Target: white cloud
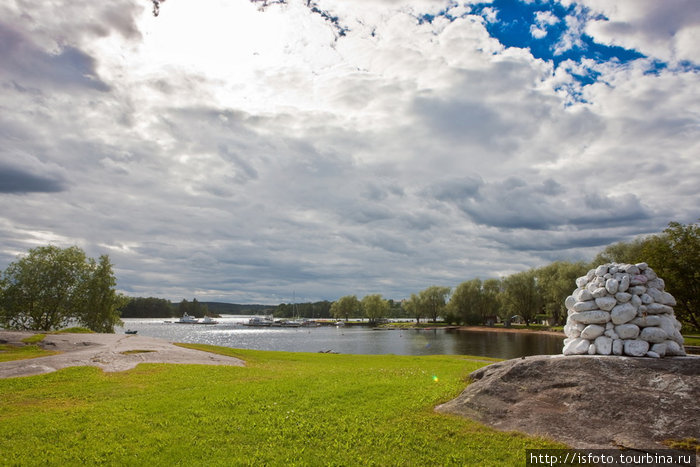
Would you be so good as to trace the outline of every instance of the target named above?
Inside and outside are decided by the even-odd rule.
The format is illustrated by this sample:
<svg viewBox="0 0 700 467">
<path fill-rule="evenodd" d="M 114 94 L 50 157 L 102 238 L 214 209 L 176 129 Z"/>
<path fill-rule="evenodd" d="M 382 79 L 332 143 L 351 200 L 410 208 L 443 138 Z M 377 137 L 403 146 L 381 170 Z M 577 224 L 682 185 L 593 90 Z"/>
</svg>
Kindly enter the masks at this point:
<svg viewBox="0 0 700 467">
<path fill-rule="evenodd" d="M 696 46 L 698 34 L 700 33 L 700 10 L 696 0 L 672 0 L 664 3 L 654 0 L 621 0 L 613 2 L 602 0 L 580 0 L 576 2 L 582 4 L 603 15 L 604 19 L 589 22 L 586 28 L 586 33 L 594 37 L 597 42 L 637 50 L 649 56 L 674 64 L 684 60 L 700 63 L 700 55 Z M 561 3 L 570 4 L 574 0 L 566 0 Z"/>
<path fill-rule="evenodd" d="M 585 102 L 567 102 L 559 88 L 570 83 L 578 62 L 557 70 L 523 49 L 506 48 L 489 36 L 480 16 L 420 23 L 417 14 L 438 12 L 447 5 L 441 1 L 318 2 L 349 26 L 348 35 L 339 39 L 330 24 L 299 1 L 261 11 L 247 2 L 208 0 L 204 2 L 166 2 L 156 19 L 142 3 L 124 1 L 124 14 L 110 18 L 111 8 L 92 2 L 79 5 L 81 13 L 63 14 L 59 4 L 42 3 L 42 16 L 23 17 L 21 10 L 4 6 L 0 33 L 18 47 L 2 49 L 11 64 L 0 71 L 0 166 L 22 171 L 27 183 L 56 182 L 61 190 L 0 193 L 6 207 L 0 215 L 0 261 L 3 267 L 19 252 L 46 240 L 62 244 L 78 243 L 92 255 L 110 254 L 122 288 L 131 294 L 164 296 L 177 300 L 201 290 L 201 299 L 275 303 L 296 294 L 307 299 L 333 299 L 343 294 L 377 292 L 397 299 L 435 283 L 450 285 L 478 276 L 483 278 L 536 266 L 560 257 L 580 259 L 605 243 L 661 230 L 670 219 L 690 223 L 698 217 L 698 113 L 697 74 L 670 70 L 647 75 L 648 63 L 594 65 L 601 74 L 601 82 L 580 88 Z M 570 47 L 586 25 L 571 19 Z M 543 27 L 555 20 L 542 14 Z"/>
</svg>

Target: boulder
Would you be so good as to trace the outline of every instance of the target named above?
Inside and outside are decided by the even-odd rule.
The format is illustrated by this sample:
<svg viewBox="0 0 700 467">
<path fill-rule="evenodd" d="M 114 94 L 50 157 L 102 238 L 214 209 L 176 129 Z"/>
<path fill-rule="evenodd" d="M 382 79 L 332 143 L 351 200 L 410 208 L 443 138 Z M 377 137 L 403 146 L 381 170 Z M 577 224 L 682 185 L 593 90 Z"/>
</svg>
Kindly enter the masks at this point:
<svg viewBox="0 0 700 467">
<path fill-rule="evenodd" d="M 634 449 L 665 449 L 664 440 L 673 439 L 698 438 L 700 426 L 700 357 L 639 358 L 608 356 L 573 355 L 569 356 L 536 356 L 499 362 L 479 369 L 470 375 L 472 381 L 458 397 L 435 408 L 438 412 L 458 415 L 474 419 L 500 430 L 521 432 L 551 438 L 577 449 L 615 448 L 626 447 Z"/>
</svg>

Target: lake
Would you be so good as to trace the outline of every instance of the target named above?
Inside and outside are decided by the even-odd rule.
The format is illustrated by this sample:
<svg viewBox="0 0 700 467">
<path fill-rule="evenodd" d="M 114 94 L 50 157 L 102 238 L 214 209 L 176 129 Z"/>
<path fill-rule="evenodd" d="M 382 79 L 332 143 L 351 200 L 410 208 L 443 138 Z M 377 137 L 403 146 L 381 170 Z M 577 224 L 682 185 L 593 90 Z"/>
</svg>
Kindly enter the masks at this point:
<svg viewBox="0 0 700 467">
<path fill-rule="evenodd" d="M 543 334 L 465 331 L 439 329 L 427 330 L 376 330 L 363 326 L 353 326 L 337 327 L 331 326 L 288 328 L 273 327 L 269 328 L 258 328 L 242 326 L 248 321 L 248 317 L 217 317 L 218 325 L 165 324 L 163 319 L 124 319 L 124 328 L 116 328 L 117 334 L 127 329 L 137 330 L 139 335 L 161 338 L 175 342 L 208 344 L 233 348 L 298 352 L 333 352 L 351 354 L 435 355 L 441 354 L 460 355 L 473 355 L 509 359 L 523 356 L 562 353 L 563 337 Z"/>
</svg>

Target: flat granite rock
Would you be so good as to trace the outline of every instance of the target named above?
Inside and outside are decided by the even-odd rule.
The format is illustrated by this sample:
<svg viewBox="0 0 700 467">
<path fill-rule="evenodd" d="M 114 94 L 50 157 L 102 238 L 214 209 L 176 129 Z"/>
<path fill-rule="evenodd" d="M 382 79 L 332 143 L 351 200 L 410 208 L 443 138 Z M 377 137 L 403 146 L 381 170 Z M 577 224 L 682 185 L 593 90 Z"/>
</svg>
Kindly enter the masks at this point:
<svg viewBox="0 0 700 467">
<path fill-rule="evenodd" d="M 634 449 L 665 449 L 661 441 L 700 437 L 700 356 L 678 357 L 662 359 L 591 355 L 564 356 L 563 355 L 526 357 L 492 364 L 471 373 L 472 382 L 458 397 L 435 408 L 438 412 L 455 414 L 474 419 L 500 430 L 522 432 L 546 437 L 579 449 L 623 447 Z"/>
</svg>

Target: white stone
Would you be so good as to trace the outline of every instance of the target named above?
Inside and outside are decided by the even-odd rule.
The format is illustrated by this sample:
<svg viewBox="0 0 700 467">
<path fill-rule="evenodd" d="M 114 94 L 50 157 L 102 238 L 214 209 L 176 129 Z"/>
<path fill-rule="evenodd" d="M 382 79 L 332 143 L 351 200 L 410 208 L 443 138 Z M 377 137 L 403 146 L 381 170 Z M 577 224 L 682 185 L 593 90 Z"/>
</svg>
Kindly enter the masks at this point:
<svg viewBox="0 0 700 467">
<path fill-rule="evenodd" d="M 575 298 L 571 295 L 565 299 L 565 305 L 567 310 L 571 310 L 576 302 Z"/>
<path fill-rule="evenodd" d="M 648 282 L 648 278 L 646 276 L 639 274 L 635 275 L 633 275 L 630 279 L 630 283 L 632 286 L 636 286 L 645 284 Z"/>
<path fill-rule="evenodd" d="M 588 282 L 592 281 L 595 277 L 595 269 L 590 269 L 585 276 L 587 281 Z"/>
<path fill-rule="evenodd" d="M 646 312 L 650 314 L 672 314 L 674 309 L 668 306 L 669 305 L 664 305 L 659 303 L 652 303 L 646 306 Z"/>
<path fill-rule="evenodd" d="M 619 292 L 615 294 L 615 299 L 620 303 L 625 303 L 631 300 L 632 295 L 628 293 L 624 292 Z"/>
<path fill-rule="evenodd" d="M 630 356 L 640 357 L 645 355 L 649 349 L 649 343 L 646 341 L 635 339 L 629 339 L 624 341 L 624 354 Z"/>
<path fill-rule="evenodd" d="M 614 295 L 618 290 L 619 284 L 617 280 L 611 278 L 606 280 L 605 289 L 612 295 Z"/>
<path fill-rule="evenodd" d="M 568 318 L 578 323 L 585 324 L 602 324 L 606 323 L 611 320 L 611 314 L 607 312 L 600 310 L 593 310 L 591 311 L 579 312 L 571 314 Z"/>
<path fill-rule="evenodd" d="M 659 322 L 658 327 L 662 329 L 669 337 L 675 335 L 673 334 L 677 331 L 674 324 L 675 318 L 668 315 L 655 315 L 658 319 Z"/>
<path fill-rule="evenodd" d="M 579 301 L 575 303 L 572 309 L 577 312 L 589 311 L 597 309 L 597 306 L 595 302 L 596 301 L 590 300 L 586 301 L 582 301 L 584 302 Z"/>
<path fill-rule="evenodd" d="M 669 338 L 668 334 L 662 329 L 658 327 L 646 327 L 641 330 L 639 335 L 639 339 L 652 343 L 661 343 L 665 341 Z"/>
<path fill-rule="evenodd" d="M 624 341 L 619 339 L 614 339 L 613 342 L 612 349 L 612 353 L 615 355 L 619 356 L 623 354 Z"/>
<path fill-rule="evenodd" d="M 614 265 L 613 265 L 609 267 L 609 273 L 612 274 L 617 274 L 619 269 L 618 266 Z"/>
<path fill-rule="evenodd" d="M 663 292 L 662 301 L 661 299 L 660 303 L 670 306 L 676 306 L 677 304 L 675 297 L 669 293 L 667 292 Z"/>
<path fill-rule="evenodd" d="M 666 343 L 656 343 L 651 346 L 651 351 L 657 353 L 660 357 L 664 357 L 666 353 L 667 345 Z"/>
<path fill-rule="evenodd" d="M 650 315 L 648 316 L 638 317 L 631 321 L 631 323 L 641 327 L 656 326 L 661 326 L 661 320 L 659 316 L 655 315 Z"/>
<path fill-rule="evenodd" d="M 613 339 L 603 336 L 599 336 L 601 337 L 596 338 L 594 342 L 596 353 L 602 355 L 610 355 L 612 352 L 612 345 Z"/>
<path fill-rule="evenodd" d="M 597 298 L 601 298 L 607 296 L 607 289 L 604 287 L 596 287 L 592 292 L 592 296 L 594 299 Z"/>
<path fill-rule="evenodd" d="M 654 300 L 649 294 L 645 293 L 640 296 L 640 298 L 642 302 L 642 304 L 649 304 L 654 303 Z"/>
<path fill-rule="evenodd" d="M 647 357 L 656 358 L 660 358 L 660 355 L 657 353 L 652 351 L 648 351 L 646 354 Z"/>
<path fill-rule="evenodd" d="M 614 328 L 614 324 L 611 322 L 607 322 L 605 325 L 605 329 L 608 330 L 610 330 Z"/>
<path fill-rule="evenodd" d="M 590 324 L 583 329 L 580 334 L 581 338 L 592 340 L 600 336 L 604 333 L 605 329 L 604 327 L 596 324 Z"/>
<path fill-rule="evenodd" d="M 577 338 L 572 340 L 565 345 L 563 349 L 563 355 L 581 355 L 587 353 L 590 344 L 589 340 Z"/>
<path fill-rule="evenodd" d="M 595 275 L 599 277 L 603 277 L 608 271 L 608 266 L 606 265 L 601 265 L 597 267 L 595 271 Z"/>
<path fill-rule="evenodd" d="M 588 348 L 588 354 L 591 355 L 595 355 L 596 353 L 596 348 L 595 344 L 590 344 Z"/>
<path fill-rule="evenodd" d="M 629 287 L 630 283 L 630 276 L 626 274 L 620 279 L 618 289 L 619 292 L 626 292 Z"/>
<path fill-rule="evenodd" d="M 572 338 L 576 338 L 580 336 L 582 331 L 585 327 L 585 325 L 567 320 L 567 323 L 564 327 L 564 332 L 567 337 Z"/>
<path fill-rule="evenodd" d="M 645 262 L 640 262 L 642 263 L 637 263 L 635 266 L 641 271 L 643 271 L 647 269 L 648 268 L 648 264 Z"/>
<path fill-rule="evenodd" d="M 643 271 L 643 275 L 647 278 L 647 281 L 656 279 L 657 278 L 657 274 L 650 268 Z"/>
<path fill-rule="evenodd" d="M 608 273 L 604 275 L 603 278 L 607 280 L 612 278 L 614 276 L 610 273 Z"/>
<path fill-rule="evenodd" d="M 610 329 L 611 330 L 606 330 L 604 333 L 604 335 L 612 339 L 620 339 L 620 337 L 614 330 Z"/>
<path fill-rule="evenodd" d="M 633 295 L 640 295 L 644 293 L 646 293 L 647 287 L 640 285 L 636 285 L 627 289 L 627 292 Z"/>
<path fill-rule="evenodd" d="M 675 356 L 682 356 L 686 355 L 685 351 L 684 351 L 683 347 L 676 342 L 671 340 L 665 341 L 666 347 L 666 355 Z"/>
<path fill-rule="evenodd" d="M 626 323 L 630 321 L 636 317 L 637 309 L 632 304 L 628 302 L 615 306 L 612 310 L 610 314 L 611 319 L 614 324 L 621 324 Z"/>
<path fill-rule="evenodd" d="M 639 268 L 633 265 L 627 265 L 626 269 L 624 270 L 629 274 L 634 275 L 638 275 L 640 272 Z"/>
<path fill-rule="evenodd" d="M 588 283 L 588 279 L 586 276 L 582 276 L 582 277 L 577 278 L 575 282 L 578 287 L 583 287 Z"/>
<path fill-rule="evenodd" d="M 642 303 L 641 304 L 641 299 L 639 295 L 633 295 L 629 303 L 631 303 L 635 308 L 635 309 L 639 308 Z"/>
<path fill-rule="evenodd" d="M 573 296 L 576 300 L 578 302 L 582 302 L 589 301 L 593 299 L 593 296 L 590 291 L 585 288 L 580 288 L 574 292 Z"/>
<path fill-rule="evenodd" d="M 596 297 L 595 302 L 598 308 L 605 311 L 609 311 L 613 309 L 617 305 L 617 301 L 614 297 L 608 296 L 603 297 L 597 298 Z"/>
<path fill-rule="evenodd" d="M 614 332 L 622 339 L 636 339 L 640 332 L 640 328 L 633 324 L 623 324 L 615 326 Z"/>
</svg>

